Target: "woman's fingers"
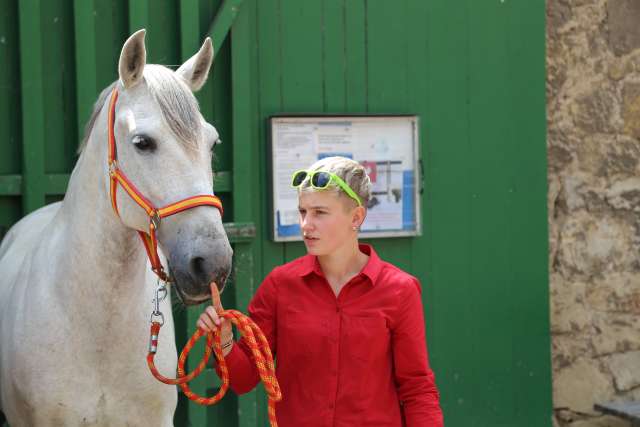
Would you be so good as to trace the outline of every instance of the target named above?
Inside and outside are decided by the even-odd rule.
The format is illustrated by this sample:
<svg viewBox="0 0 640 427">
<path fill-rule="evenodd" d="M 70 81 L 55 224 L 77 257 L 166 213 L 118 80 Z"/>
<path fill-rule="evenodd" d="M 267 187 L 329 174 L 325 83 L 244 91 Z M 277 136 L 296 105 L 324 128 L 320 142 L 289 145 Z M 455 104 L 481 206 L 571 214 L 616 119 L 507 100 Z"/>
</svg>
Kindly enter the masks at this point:
<svg viewBox="0 0 640 427">
<path fill-rule="evenodd" d="M 198 321 L 197 322 L 197 326 L 208 332 L 212 332 L 219 327 L 224 338 L 226 336 L 232 337 L 231 330 L 231 323 L 220 317 L 217 313 L 224 310 L 219 297 L 219 293 L 215 282 L 211 282 L 210 287 L 212 298 L 212 305 L 205 308 Z"/>
<path fill-rule="evenodd" d="M 216 327 L 213 321 L 206 312 L 203 312 L 200 316 L 197 322 L 197 326 L 206 331 L 211 332 L 215 329 L 216 329 Z"/>
<path fill-rule="evenodd" d="M 208 325 L 206 325 L 204 321 L 200 319 L 198 319 L 197 323 L 196 321 L 196 326 L 200 329 L 206 332 L 209 332 L 209 328 Z"/>
<path fill-rule="evenodd" d="M 222 311 L 223 309 L 220 299 L 219 291 L 218 290 L 217 285 L 215 282 L 211 282 L 210 285 L 210 289 L 212 297 L 212 304 L 216 310 Z"/>
<path fill-rule="evenodd" d="M 220 319 L 216 311 L 213 306 L 208 306 L 205 310 L 205 314 L 209 317 L 216 326 L 220 326 Z"/>
</svg>

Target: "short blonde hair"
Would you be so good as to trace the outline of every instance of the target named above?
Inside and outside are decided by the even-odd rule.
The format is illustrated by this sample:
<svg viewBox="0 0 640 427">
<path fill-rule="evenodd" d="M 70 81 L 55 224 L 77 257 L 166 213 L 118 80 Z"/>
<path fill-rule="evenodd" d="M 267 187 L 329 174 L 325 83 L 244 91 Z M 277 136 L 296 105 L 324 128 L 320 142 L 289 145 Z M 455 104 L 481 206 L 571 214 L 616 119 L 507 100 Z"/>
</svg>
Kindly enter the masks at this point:
<svg viewBox="0 0 640 427">
<path fill-rule="evenodd" d="M 342 179 L 356 194 L 361 200 L 362 206 L 366 208 L 371 196 L 372 185 L 370 179 L 362 165 L 356 161 L 345 157 L 335 156 L 331 157 L 327 157 L 317 161 L 308 168 L 309 171 L 324 171 L 333 173 Z M 322 191 L 333 191 L 353 202 L 357 203 L 349 196 L 335 183 L 331 181 L 328 188 Z M 311 186 L 308 176 L 299 187 L 299 191 L 319 191 Z"/>
</svg>

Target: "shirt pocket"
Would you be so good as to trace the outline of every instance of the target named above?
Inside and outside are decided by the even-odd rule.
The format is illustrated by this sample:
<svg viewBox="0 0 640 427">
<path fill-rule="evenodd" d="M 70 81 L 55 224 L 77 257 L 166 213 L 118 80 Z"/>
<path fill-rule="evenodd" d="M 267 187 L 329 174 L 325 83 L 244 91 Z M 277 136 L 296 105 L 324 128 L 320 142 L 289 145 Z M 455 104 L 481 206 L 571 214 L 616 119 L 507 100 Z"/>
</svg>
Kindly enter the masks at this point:
<svg viewBox="0 0 640 427">
<path fill-rule="evenodd" d="M 347 350 L 345 356 L 362 363 L 362 368 L 386 358 L 389 350 L 390 334 L 386 319 L 382 316 L 370 315 L 366 316 L 358 315 L 345 315 L 343 322 L 344 328 L 342 336 L 344 348 Z"/>
<path fill-rule="evenodd" d="M 319 355 L 326 353 L 328 341 L 327 330 L 327 326 L 324 320 L 293 308 L 288 308 L 285 312 L 284 332 L 279 334 L 282 340 L 283 348 L 283 353 L 290 362 L 299 361 L 308 361 L 313 359 L 317 359 Z"/>
</svg>

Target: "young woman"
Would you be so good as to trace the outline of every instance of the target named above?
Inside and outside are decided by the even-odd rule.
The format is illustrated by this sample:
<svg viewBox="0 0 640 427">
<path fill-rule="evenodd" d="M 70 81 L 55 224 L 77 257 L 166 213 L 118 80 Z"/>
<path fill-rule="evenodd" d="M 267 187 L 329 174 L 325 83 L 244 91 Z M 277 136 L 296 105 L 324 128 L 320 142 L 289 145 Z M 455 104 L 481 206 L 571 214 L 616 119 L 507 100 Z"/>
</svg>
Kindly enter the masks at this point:
<svg viewBox="0 0 640 427">
<path fill-rule="evenodd" d="M 298 189 L 300 226 L 308 254 L 273 270 L 259 287 L 248 308 L 249 315 L 262 329 L 276 358 L 277 376 L 284 399 L 276 405 L 278 424 L 282 427 L 349 426 L 442 427 L 443 419 L 433 374 L 428 363 L 420 285 L 417 279 L 394 266 L 381 260 L 371 246 L 358 244 L 358 231 L 366 216 L 366 206 L 371 194 L 371 183 L 363 167 L 355 161 L 341 157 L 328 157 L 317 162 L 308 169 L 294 173 L 291 184 Z M 220 326 L 223 347 L 229 371 L 231 389 L 240 394 L 250 391 L 260 381 L 249 349 L 242 339 L 234 344 L 230 322 L 219 318 L 211 305 L 199 317 L 198 326 L 208 332 Z"/>
</svg>

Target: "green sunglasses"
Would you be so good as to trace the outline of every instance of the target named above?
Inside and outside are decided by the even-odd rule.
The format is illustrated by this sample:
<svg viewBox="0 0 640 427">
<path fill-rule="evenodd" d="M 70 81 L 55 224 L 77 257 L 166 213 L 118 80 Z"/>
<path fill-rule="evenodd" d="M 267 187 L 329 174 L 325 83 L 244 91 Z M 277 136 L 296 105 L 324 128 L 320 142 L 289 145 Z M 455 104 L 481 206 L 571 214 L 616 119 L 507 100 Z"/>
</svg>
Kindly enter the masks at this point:
<svg viewBox="0 0 640 427">
<path fill-rule="evenodd" d="M 333 173 L 325 171 L 314 171 L 298 170 L 292 174 L 292 187 L 298 188 L 308 176 L 312 187 L 318 189 L 326 189 L 332 180 L 350 197 L 357 202 L 358 206 L 362 206 L 361 200 L 357 195 L 340 177 Z"/>
</svg>

